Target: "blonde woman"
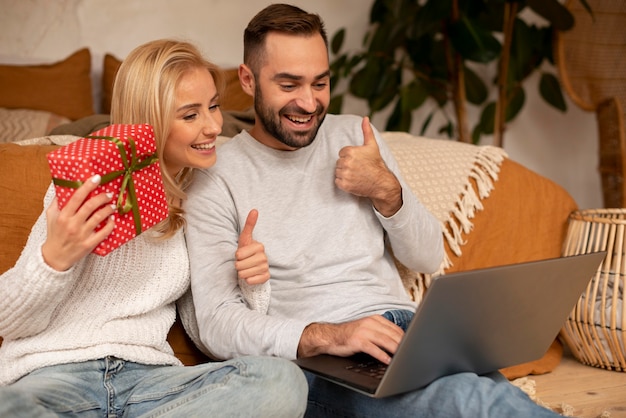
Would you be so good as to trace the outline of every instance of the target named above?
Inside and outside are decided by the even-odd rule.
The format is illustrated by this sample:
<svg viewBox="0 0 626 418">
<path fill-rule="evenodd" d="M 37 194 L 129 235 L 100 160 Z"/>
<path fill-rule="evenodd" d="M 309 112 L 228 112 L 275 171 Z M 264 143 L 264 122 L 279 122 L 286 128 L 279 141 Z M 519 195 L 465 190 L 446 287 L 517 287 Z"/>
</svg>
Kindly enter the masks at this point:
<svg viewBox="0 0 626 418">
<path fill-rule="evenodd" d="M 47 208 L 34 225 L 27 243 L 16 265 L 0 277 L 0 333 L 4 338 L 0 351 L 0 416 L 79 416 L 83 417 L 163 415 L 174 416 L 302 416 L 306 405 L 307 384 L 300 370 L 289 361 L 264 357 L 245 357 L 226 362 L 183 367 L 165 339 L 178 310 L 190 336 L 206 352 L 199 342 L 190 293 L 189 262 L 183 234 L 185 189 L 192 179 L 193 169 L 211 167 L 216 159 L 215 141 L 222 127 L 219 99 L 220 74 L 218 68 L 204 59 L 192 44 L 171 40 L 160 40 L 145 44 L 132 51 L 120 67 L 113 92 L 111 119 L 116 124 L 148 123 L 153 125 L 170 213 L 167 219 L 104 257 L 92 254 L 91 250 L 114 230 L 113 197 L 102 194 L 86 199 L 99 182 L 98 174 L 78 189 L 63 209 L 59 211 L 52 186 L 48 189 L 44 201 Z M 247 237 L 249 255 L 237 269 L 253 281 L 264 281 L 264 255 L 262 246 Z M 95 227 L 104 221 L 106 226 L 96 232 Z"/>
</svg>

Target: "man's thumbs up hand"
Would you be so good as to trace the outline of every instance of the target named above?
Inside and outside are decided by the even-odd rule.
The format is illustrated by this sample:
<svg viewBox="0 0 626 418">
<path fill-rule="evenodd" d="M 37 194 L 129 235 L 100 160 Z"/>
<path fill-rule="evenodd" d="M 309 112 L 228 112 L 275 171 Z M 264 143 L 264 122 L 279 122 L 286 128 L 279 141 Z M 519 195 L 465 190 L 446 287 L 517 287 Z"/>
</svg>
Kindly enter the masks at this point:
<svg viewBox="0 0 626 418">
<path fill-rule="evenodd" d="M 362 122 L 363 146 L 346 146 L 340 150 L 335 170 L 335 183 L 338 188 L 353 195 L 367 197 L 371 199 L 374 206 L 383 216 L 390 216 L 397 212 L 402 205 L 401 186 L 394 174 L 389 170 L 381 156 L 378 145 L 368 118 L 364 117 Z"/>
<path fill-rule="evenodd" d="M 238 248 L 235 254 L 235 266 L 237 270 L 239 279 L 245 280 L 250 285 L 260 284 L 266 282 L 270 277 L 268 260 L 262 244 L 254 240 L 253 235 L 253 231 L 256 225 L 258 218 L 258 210 L 252 209 L 248 215 L 243 229 L 239 237 Z"/>
<path fill-rule="evenodd" d="M 378 178 L 382 172 L 388 172 L 387 168 L 381 157 L 377 143 L 371 126 L 369 122 L 369 118 L 365 117 L 362 122 L 363 140 L 363 145 L 359 146 L 346 146 L 340 150 L 335 171 L 335 183 L 337 187 L 344 191 L 358 196 L 371 197 L 375 194 Z"/>
</svg>

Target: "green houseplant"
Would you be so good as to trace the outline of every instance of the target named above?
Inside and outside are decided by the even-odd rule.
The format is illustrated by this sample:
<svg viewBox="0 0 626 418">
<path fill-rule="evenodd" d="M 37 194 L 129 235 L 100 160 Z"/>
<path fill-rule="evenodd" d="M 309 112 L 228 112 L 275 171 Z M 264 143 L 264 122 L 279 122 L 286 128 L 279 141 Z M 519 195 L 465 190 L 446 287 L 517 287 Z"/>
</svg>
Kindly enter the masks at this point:
<svg viewBox="0 0 626 418">
<path fill-rule="evenodd" d="M 392 105 L 385 129 L 407 131 L 411 129 L 412 113 L 430 99 L 437 103 L 435 110 L 428 115 L 422 125 L 422 133 L 426 130 L 436 112 L 441 112 L 446 122 L 438 131 L 464 142 L 479 142 L 481 135 L 494 134 L 494 145 L 502 146 L 506 123 L 519 113 L 525 102 L 524 80 L 535 71 L 541 71 L 539 87 L 541 96 L 549 104 L 562 111 L 567 109 L 557 77 L 552 73 L 541 68 L 544 61 L 553 64 L 552 49 L 553 31 L 567 30 L 574 25 L 573 15 L 557 0 L 375 0 L 370 10 L 370 28 L 363 41 L 363 49 L 352 53 L 341 53 L 346 29 L 341 29 L 334 34 L 331 41 L 332 60 L 331 65 L 332 87 L 331 112 L 340 112 L 346 93 L 366 100 L 371 115 Z M 526 22 L 519 15 L 527 7 L 549 22 L 541 27 Z M 467 110 L 468 103 L 481 108 L 481 116 L 470 131 Z M 482 68 L 496 65 L 497 69 L 495 78 L 486 82 L 480 74 Z M 342 79 L 348 79 L 346 91 L 338 92 L 337 87 Z M 579 1 L 591 12 L 585 0 Z"/>
</svg>

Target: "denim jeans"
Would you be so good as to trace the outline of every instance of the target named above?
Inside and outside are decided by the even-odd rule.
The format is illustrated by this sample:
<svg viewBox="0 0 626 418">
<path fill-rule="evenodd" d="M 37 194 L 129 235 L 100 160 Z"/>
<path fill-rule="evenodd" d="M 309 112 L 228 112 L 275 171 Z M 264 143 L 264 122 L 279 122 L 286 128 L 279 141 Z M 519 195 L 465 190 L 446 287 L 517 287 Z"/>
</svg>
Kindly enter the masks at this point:
<svg viewBox="0 0 626 418">
<path fill-rule="evenodd" d="M 463 417 L 474 418 L 489 417 L 526 418 L 559 417 L 560 415 L 538 405 L 518 388 L 510 384 L 506 378 L 498 372 L 481 376 L 471 373 L 460 373 L 440 378 L 424 388 L 408 393 L 380 399 L 375 399 L 332 383 L 306 372 L 307 379 L 309 383 L 309 396 L 306 417 Z M 414 314 L 410 311 L 399 310 L 386 312 L 382 315 L 405 330 Z"/>
<path fill-rule="evenodd" d="M 307 383 L 302 373 L 292 362 L 275 358 L 263 357 L 246 357 L 224 362 L 208 363 L 190 367 L 143 365 L 109 357 L 100 360 L 46 367 L 35 371 L 6 387 L 0 387 L 0 417 L 96 417 L 100 418 L 139 417 L 289 417 L 303 416 L 306 406 Z"/>
</svg>

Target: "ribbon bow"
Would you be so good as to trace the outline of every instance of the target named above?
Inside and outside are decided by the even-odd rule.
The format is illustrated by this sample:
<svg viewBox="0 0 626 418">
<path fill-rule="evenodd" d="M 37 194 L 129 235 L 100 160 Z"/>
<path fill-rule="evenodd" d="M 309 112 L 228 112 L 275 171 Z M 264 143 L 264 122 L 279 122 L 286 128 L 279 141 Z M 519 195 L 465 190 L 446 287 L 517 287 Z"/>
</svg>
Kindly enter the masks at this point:
<svg viewBox="0 0 626 418">
<path fill-rule="evenodd" d="M 84 138 L 95 139 L 101 139 L 111 141 L 116 145 L 120 153 L 124 169 L 111 172 L 101 177 L 100 185 L 106 184 L 123 175 L 122 183 L 116 205 L 119 214 L 125 214 L 132 210 L 135 227 L 136 235 L 142 234 L 141 221 L 134 184 L 132 173 L 140 170 L 152 164 L 158 160 L 156 152 L 141 160 L 138 158 L 134 139 L 129 136 L 128 141 L 130 147 L 130 159 L 128 156 L 124 144 L 119 138 L 108 136 L 87 136 Z M 71 188 L 79 188 L 83 183 L 82 181 L 73 181 L 57 178 L 53 178 L 53 183 L 59 186 Z"/>
</svg>

